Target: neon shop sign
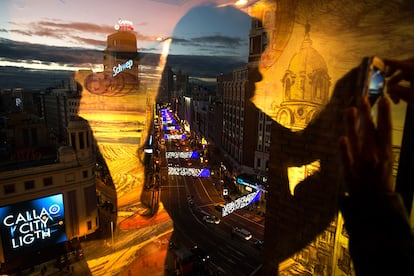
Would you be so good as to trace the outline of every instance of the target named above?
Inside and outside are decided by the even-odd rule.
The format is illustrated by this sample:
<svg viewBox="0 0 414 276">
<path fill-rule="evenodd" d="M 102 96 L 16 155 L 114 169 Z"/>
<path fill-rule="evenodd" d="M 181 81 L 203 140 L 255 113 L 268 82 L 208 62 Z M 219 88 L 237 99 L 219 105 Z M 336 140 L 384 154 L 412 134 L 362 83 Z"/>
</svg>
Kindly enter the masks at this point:
<svg viewBox="0 0 414 276">
<path fill-rule="evenodd" d="M 119 64 L 113 67 L 113 77 L 117 76 L 118 74 L 127 69 L 132 69 L 133 64 L 133 60 L 131 59 L 122 64 Z"/>
</svg>

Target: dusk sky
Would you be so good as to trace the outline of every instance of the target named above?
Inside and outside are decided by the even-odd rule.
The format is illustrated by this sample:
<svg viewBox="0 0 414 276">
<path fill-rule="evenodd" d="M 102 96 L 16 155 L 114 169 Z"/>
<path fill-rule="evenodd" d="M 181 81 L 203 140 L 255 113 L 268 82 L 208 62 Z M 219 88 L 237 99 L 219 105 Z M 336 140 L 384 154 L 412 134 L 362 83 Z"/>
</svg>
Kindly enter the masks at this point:
<svg viewBox="0 0 414 276">
<path fill-rule="evenodd" d="M 235 60 L 243 61 L 247 60 L 248 48 L 248 33 L 250 29 L 250 17 L 242 10 L 255 1 L 236 1 L 218 0 L 214 1 L 192 0 L 125 0 L 113 1 L 91 0 L 6 0 L 0 2 L 0 69 L 10 66 L 47 70 L 76 70 L 82 68 L 99 70 L 102 60 L 96 53 L 105 49 L 107 36 L 115 31 L 114 27 L 119 19 L 131 21 L 137 36 L 139 52 L 154 53 L 160 53 L 161 49 L 160 39 L 173 38 L 170 50 L 170 55 L 217 56 L 227 56 Z"/>
</svg>

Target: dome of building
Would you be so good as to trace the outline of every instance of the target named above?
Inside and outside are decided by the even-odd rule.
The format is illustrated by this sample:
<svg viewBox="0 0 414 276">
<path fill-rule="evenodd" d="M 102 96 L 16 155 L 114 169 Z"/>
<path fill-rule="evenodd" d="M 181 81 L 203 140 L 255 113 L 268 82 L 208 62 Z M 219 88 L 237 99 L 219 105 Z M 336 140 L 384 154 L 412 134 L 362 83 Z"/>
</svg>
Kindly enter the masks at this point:
<svg viewBox="0 0 414 276">
<path fill-rule="evenodd" d="M 289 101 L 297 101 L 306 102 L 311 105 L 320 105 L 327 101 L 329 92 L 330 79 L 328 75 L 328 67 L 323 57 L 317 50 L 312 47 L 312 41 L 310 38 L 310 27 L 307 23 L 304 39 L 298 52 L 291 58 L 288 69 L 287 69 L 282 81 L 284 86 L 284 102 Z"/>
<path fill-rule="evenodd" d="M 323 57 L 317 50 L 312 47 L 312 41 L 310 38 L 310 26 L 308 23 L 306 27 L 304 39 L 298 52 L 292 56 L 288 67 L 282 79 L 283 89 L 283 100 L 277 112 L 277 121 L 286 127 L 298 130 L 303 129 L 313 119 L 317 112 L 329 99 L 329 94 L 330 78 L 328 74 L 328 67 Z"/>
<path fill-rule="evenodd" d="M 327 66 L 325 61 L 321 55 L 311 46 L 311 42 L 307 43 L 305 40 L 303 44 L 307 44 L 310 46 L 302 46 L 301 50 L 293 56 L 290 62 L 289 70 L 295 73 L 300 74 L 304 74 L 306 75 L 319 70 L 327 70 Z"/>
</svg>

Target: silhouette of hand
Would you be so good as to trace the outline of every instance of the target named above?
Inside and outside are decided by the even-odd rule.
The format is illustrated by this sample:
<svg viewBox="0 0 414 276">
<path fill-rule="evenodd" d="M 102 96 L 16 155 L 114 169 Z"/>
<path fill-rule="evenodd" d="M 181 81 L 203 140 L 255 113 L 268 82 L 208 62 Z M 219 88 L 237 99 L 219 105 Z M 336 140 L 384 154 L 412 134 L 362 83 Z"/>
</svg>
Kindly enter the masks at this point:
<svg viewBox="0 0 414 276">
<path fill-rule="evenodd" d="M 383 60 L 388 67 L 387 74 L 390 78 L 387 82 L 387 90 L 390 97 L 394 103 L 398 103 L 401 99 L 405 101 L 412 106 L 414 106 L 414 84 L 413 86 L 414 78 L 414 58 L 402 61 L 388 60 Z M 410 85 L 404 85 L 404 80 L 406 83 L 410 81 Z"/>
<path fill-rule="evenodd" d="M 341 151 L 343 160 L 345 179 L 349 194 L 370 195 L 376 195 L 389 192 L 393 192 L 395 188 L 391 180 L 392 172 L 392 164 L 393 158 L 392 153 L 391 130 L 390 101 L 386 97 L 381 97 L 378 103 L 378 114 L 377 127 L 374 123 L 371 113 L 371 108 L 367 96 L 361 99 L 359 107 L 353 107 L 346 111 L 346 128 L 347 134 L 341 137 L 340 142 Z"/>
</svg>

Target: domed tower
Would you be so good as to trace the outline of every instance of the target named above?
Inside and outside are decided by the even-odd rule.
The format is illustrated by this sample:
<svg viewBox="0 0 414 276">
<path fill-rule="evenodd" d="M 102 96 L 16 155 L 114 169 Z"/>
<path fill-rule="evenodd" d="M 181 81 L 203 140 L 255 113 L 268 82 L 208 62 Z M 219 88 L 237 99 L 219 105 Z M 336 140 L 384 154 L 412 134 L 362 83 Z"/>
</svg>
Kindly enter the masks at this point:
<svg viewBox="0 0 414 276">
<path fill-rule="evenodd" d="M 85 80 L 85 85 L 89 92 L 100 95 L 111 96 L 121 96 L 138 91 L 139 85 L 139 69 L 138 56 L 137 41 L 132 22 L 125 20 L 119 20 L 115 27 L 116 31 L 107 37 L 107 46 L 104 51 L 103 60 L 104 73 L 90 74 Z"/>
<path fill-rule="evenodd" d="M 119 20 L 117 25 L 115 27 L 116 32 L 115 32 L 107 36 L 107 46 L 104 52 L 104 59 L 103 63 L 104 67 L 104 71 L 109 73 L 115 77 L 118 73 L 125 71 L 130 73 L 138 77 L 138 57 L 137 40 L 134 30 L 132 22 L 124 20 Z M 129 60 L 133 60 L 130 67 L 127 63 Z M 121 65 L 120 69 L 118 71 L 118 65 Z"/>
<path fill-rule="evenodd" d="M 328 69 L 325 61 L 321 55 L 312 47 L 312 41 L 310 38 L 310 25 L 306 24 L 304 40 L 299 51 L 293 56 L 285 73 L 282 79 L 283 91 L 283 100 L 277 113 L 277 121 L 286 127 L 295 130 L 299 130 L 305 128 L 319 110 L 321 106 L 329 100 L 329 94 L 330 78 L 328 74 Z"/>
</svg>

